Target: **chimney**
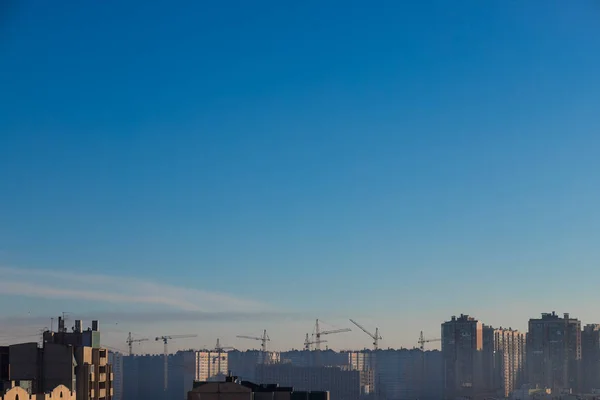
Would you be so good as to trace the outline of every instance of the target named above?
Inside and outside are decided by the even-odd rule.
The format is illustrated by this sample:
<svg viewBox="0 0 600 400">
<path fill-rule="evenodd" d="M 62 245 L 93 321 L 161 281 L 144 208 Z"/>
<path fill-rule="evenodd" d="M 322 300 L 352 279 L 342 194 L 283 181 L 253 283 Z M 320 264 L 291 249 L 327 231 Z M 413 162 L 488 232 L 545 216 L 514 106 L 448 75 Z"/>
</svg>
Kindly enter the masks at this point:
<svg viewBox="0 0 600 400">
<path fill-rule="evenodd" d="M 98 331 L 99 329 L 98 321 L 97 320 L 93 320 L 92 323 L 92 331 Z"/>
<path fill-rule="evenodd" d="M 82 321 L 80 320 L 75 320 L 75 323 L 74 332 L 79 333 L 83 332 L 82 331 Z"/>
</svg>

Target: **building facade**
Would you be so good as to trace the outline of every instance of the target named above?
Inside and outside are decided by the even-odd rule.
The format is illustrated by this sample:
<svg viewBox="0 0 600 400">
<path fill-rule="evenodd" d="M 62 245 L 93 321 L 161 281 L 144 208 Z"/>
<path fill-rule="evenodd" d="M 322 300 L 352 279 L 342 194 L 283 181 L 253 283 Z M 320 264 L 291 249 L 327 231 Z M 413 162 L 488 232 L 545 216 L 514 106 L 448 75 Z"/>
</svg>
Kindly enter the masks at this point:
<svg viewBox="0 0 600 400">
<path fill-rule="evenodd" d="M 100 347 L 100 334 L 98 321 L 94 320 L 91 327 L 84 331 L 82 327 L 82 321 L 76 320 L 71 332 L 65 328 L 65 321 L 59 316 L 58 321 L 58 332 L 48 331 L 43 333 L 44 370 L 51 374 L 55 371 L 62 371 L 66 374 L 69 370 L 69 362 L 65 360 L 69 357 L 64 347 L 73 348 L 76 389 L 78 400 L 112 400 L 113 392 L 113 377 L 112 368 L 108 361 L 108 350 Z M 46 386 L 48 379 L 61 381 L 67 379 L 61 374 L 60 376 L 44 379 Z"/>
<path fill-rule="evenodd" d="M 113 400 L 123 400 L 123 357 L 122 353 L 109 351 L 108 355 L 109 363 L 112 367 L 113 379 Z"/>
<path fill-rule="evenodd" d="M 239 377 L 239 379 L 252 382 L 256 381 L 256 377 L 255 373 L 258 365 L 267 364 L 278 364 L 280 361 L 280 353 L 276 352 L 266 352 L 264 355 L 262 351 L 256 350 L 251 350 L 243 351 L 233 350 L 227 352 L 229 372 L 230 371 L 232 375 Z"/>
<path fill-rule="evenodd" d="M 582 355 L 581 340 L 581 322 L 577 319 L 571 318 L 567 312 L 562 318 L 554 312 L 542 314 L 541 318 L 529 319 L 529 329 L 527 337 L 527 354 L 528 376 L 529 383 L 542 388 L 550 388 L 554 394 L 567 390 L 580 391 L 581 379 L 581 359 Z"/>
<path fill-rule="evenodd" d="M 497 329 L 489 326 L 483 326 L 483 361 L 484 383 L 488 392 L 497 394 L 498 396 L 507 397 L 524 383 L 526 348 L 526 335 L 510 328 L 508 329 L 501 328 Z"/>
<path fill-rule="evenodd" d="M 582 374 L 582 391 L 586 393 L 592 393 L 600 390 L 600 324 L 589 324 L 584 327 L 581 340 L 582 344 L 582 366 L 581 370 Z"/>
<path fill-rule="evenodd" d="M 482 368 L 483 332 L 483 323 L 468 315 L 461 314 L 460 317 L 453 316 L 450 321 L 444 322 L 441 327 L 442 339 L 442 350 L 444 366 L 443 370 L 444 388 L 444 398 L 449 399 L 464 397 L 476 398 L 484 389 L 484 380 Z"/>
</svg>

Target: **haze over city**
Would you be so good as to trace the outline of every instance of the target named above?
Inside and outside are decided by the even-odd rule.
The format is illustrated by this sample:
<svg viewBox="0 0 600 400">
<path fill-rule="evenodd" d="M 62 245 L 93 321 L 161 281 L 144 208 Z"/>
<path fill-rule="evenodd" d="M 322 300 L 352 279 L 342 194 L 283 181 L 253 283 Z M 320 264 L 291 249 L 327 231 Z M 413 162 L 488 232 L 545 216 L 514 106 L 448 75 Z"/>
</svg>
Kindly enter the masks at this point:
<svg viewBox="0 0 600 400">
<path fill-rule="evenodd" d="M 103 344 L 124 350 L 128 331 L 151 338 L 168 334 L 198 334 L 198 338 L 173 342 L 170 349 L 213 347 L 216 339 L 239 350 L 260 345 L 235 337 L 269 331 L 272 349 L 301 348 L 317 317 L 333 328 L 354 328 L 327 343 L 333 349 L 369 348 L 372 341 L 348 321 L 350 317 L 383 334 L 382 347 L 416 347 L 420 331 L 439 338 L 441 322 L 464 311 L 490 324 L 527 331 L 527 319 L 546 311 L 570 312 L 584 322 L 599 322 L 597 312 L 600 253 L 599 213 L 600 129 L 600 9 L 595 2 L 479 2 L 475 1 L 363 2 L 188 2 L 180 8 L 165 2 L 64 1 L 7 3 L 0 17 L 0 345 L 27 337 L 33 341 L 63 311 L 73 319 L 100 319 Z M 138 346 L 144 352 L 162 352 L 162 344 L 153 340 Z"/>
</svg>

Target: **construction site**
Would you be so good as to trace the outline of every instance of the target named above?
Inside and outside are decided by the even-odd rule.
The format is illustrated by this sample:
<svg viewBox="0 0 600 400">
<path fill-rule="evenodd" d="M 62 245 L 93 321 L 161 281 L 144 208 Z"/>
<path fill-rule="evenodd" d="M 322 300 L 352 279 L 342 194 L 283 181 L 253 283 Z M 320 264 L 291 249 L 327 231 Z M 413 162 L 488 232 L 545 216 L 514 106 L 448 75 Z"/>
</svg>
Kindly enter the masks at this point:
<svg viewBox="0 0 600 400">
<path fill-rule="evenodd" d="M 352 319 L 348 321 L 370 339 L 370 349 L 359 350 L 333 351 L 326 346 L 332 336 L 349 332 L 351 328 L 324 328 L 322 322 L 317 319 L 311 333 L 306 333 L 301 349 L 277 352 L 269 350 L 270 337 L 265 329 L 260 335 L 236 335 L 238 339 L 257 342 L 259 349 L 242 351 L 230 346 L 223 346 L 218 338 L 212 349 L 192 349 L 169 353 L 169 342 L 197 337 L 193 334 L 164 335 L 153 338 L 134 337 L 131 333 L 127 336 L 128 354 L 123 357 L 122 377 L 115 377 L 116 381 L 122 382 L 123 399 L 185 399 L 194 381 L 224 381 L 227 376 L 234 375 L 245 381 L 275 383 L 304 391 L 329 391 L 332 400 L 386 399 L 391 400 L 416 399 L 440 399 L 442 394 L 442 358 L 440 350 L 426 351 L 426 343 L 440 341 L 439 338 L 425 339 L 422 332 L 413 349 L 380 349 L 381 336 L 378 327 L 371 331 Z M 134 354 L 134 344 L 151 340 L 163 343 L 163 354 Z"/>
</svg>

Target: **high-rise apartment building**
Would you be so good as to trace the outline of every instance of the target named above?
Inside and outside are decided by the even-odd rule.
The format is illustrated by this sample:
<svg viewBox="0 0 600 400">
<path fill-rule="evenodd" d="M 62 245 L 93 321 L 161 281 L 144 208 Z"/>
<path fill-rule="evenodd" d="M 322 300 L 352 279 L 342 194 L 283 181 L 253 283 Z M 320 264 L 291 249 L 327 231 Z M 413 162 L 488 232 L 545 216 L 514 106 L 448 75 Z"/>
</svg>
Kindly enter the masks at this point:
<svg viewBox="0 0 600 400">
<path fill-rule="evenodd" d="M 582 366 L 581 370 L 582 374 L 582 392 L 589 393 L 600 389 L 600 324 L 587 324 L 582 331 L 581 343 L 582 341 Z"/>
<path fill-rule="evenodd" d="M 113 400 L 123 400 L 123 357 L 122 353 L 109 351 L 109 363 L 112 367 L 113 377 Z"/>
<path fill-rule="evenodd" d="M 469 397 L 473 398 L 484 389 L 482 370 L 483 326 L 481 322 L 470 316 L 461 313 L 460 317 L 453 316 L 450 321 L 442 323 L 442 350 L 444 362 L 444 398 L 453 399 L 459 397 Z"/>
<path fill-rule="evenodd" d="M 578 391 L 581 382 L 580 375 L 580 364 L 582 351 L 581 346 L 581 322 L 577 319 L 571 318 L 567 312 L 562 318 L 553 312 L 542 314 L 541 318 L 529 320 L 529 331 L 527 337 L 527 353 L 528 379 L 530 384 L 552 389 L 553 393 L 558 393 L 564 390 Z"/>
<path fill-rule="evenodd" d="M 489 326 L 483 326 L 483 361 L 484 383 L 485 387 L 489 393 L 495 393 L 500 396 L 507 397 L 524 383 L 524 377 L 526 342 L 526 335 L 515 330 L 502 328 L 496 329 Z"/>
</svg>

